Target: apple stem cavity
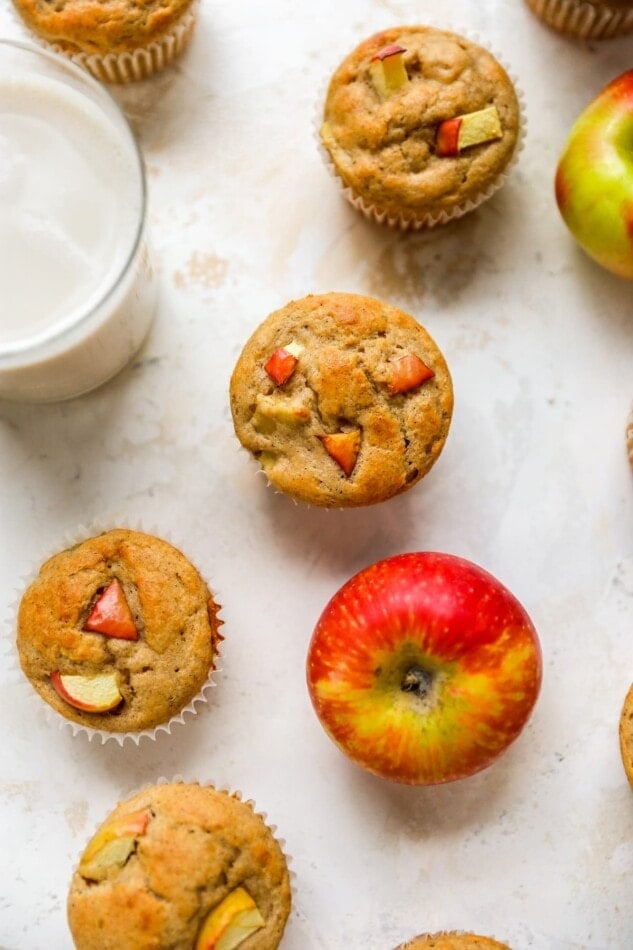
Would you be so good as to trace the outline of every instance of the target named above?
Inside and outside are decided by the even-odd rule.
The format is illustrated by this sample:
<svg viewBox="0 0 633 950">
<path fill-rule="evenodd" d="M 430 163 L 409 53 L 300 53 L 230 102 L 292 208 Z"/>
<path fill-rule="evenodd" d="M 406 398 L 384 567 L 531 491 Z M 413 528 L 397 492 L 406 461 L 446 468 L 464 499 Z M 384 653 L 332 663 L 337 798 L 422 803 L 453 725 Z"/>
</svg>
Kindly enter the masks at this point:
<svg viewBox="0 0 633 950">
<path fill-rule="evenodd" d="M 418 666 L 412 666 L 405 674 L 400 685 L 403 692 L 412 693 L 422 699 L 426 698 L 433 684 L 433 673 Z"/>
</svg>

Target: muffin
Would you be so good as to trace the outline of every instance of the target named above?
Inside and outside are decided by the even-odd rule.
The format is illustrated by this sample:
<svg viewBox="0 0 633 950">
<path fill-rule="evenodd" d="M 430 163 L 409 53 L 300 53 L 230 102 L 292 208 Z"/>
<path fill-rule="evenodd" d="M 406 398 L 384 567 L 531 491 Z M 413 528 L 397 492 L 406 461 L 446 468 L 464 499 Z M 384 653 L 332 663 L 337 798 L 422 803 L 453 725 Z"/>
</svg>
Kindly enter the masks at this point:
<svg viewBox="0 0 633 950">
<path fill-rule="evenodd" d="M 120 804 L 105 820 L 87 846 L 72 879 L 68 900 L 68 921 L 77 950 L 153 950 L 170 947 L 179 950 L 208 950 L 219 945 L 246 950 L 273 950 L 279 945 L 290 910 L 291 898 L 288 869 L 280 845 L 251 805 L 230 794 L 196 784 L 181 783 L 152 786 Z"/>
<path fill-rule="evenodd" d="M 456 34 L 424 26 L 388 28 L 363 42 L 342 62 L 331 79 L 326 98 L 320 135 L 332 168 L 345 187 L 345 195 L 365 216 L 403 228 L 429 227 L 463 215 L 489 197 L 505 180 L 504 174 L 517 151 L 521 120 L 517 94 L 505 70 L 488 51 Z"/>
<path fill-rule="evenodd" d="M 400 946 L 397 950 L 511 950 L 508 946 L 493 939 L 472 934 L 452 932 L 439 933 L 422 935 Z"/>
<path fill-rule="evenodd" d="M 633 30 L 633 0 L 527 0 L 529 7 L 547 25 L 561 32 L 583 39 L 601 39 L 612 38 Z"/>
<path fill-rule="evenodd" d="M 213 669 L 220 639 L 217 606 L 205 582 L 180 551 L 154 536 L 117 528 L 78 544 L 48 559 L 22 597 L 18 613 L 17 647 L 23 671 L 39 695 L 61 716 L 83 726 L 113 733 L 131 733 L 153 728 L 172 719 L 199 694 Z"/>
<path fill-rule="evenodd" d="M 53 4 L 46 0 L 13 0 L 16 9 L 27 26 L 39 37 L 53 46 L 56 51 L 66 54 L 101 81 L 117 83 L 146 78 L 165 67 L 185 48 L 195 26 L 196 0 L 104 0 L 57 0 Z"/>
<path fill-rule="evenodd" d="M 625 771 L 630 784 L 633 786 L 633 684 L 626 695 L 622 710 L 619 725 L 619 738 L 621 755 Z"/>
<path fill-rule="evenodd" d="M 324 507 L 352 507 L 381 502 L 411 487 L 429 471 L 442 449 L 448 433 L 453 405 L 452 381 L 443 356 L 425 329 L 412 316 L 372 298 L 343 293 L 306 296 L 273 313 L 257 328 L 244 347 L 230 381 L 230 398 L 235 430 L 240 441 L 260 463 L 271 485 L 296 499 Z"/>
</svg>

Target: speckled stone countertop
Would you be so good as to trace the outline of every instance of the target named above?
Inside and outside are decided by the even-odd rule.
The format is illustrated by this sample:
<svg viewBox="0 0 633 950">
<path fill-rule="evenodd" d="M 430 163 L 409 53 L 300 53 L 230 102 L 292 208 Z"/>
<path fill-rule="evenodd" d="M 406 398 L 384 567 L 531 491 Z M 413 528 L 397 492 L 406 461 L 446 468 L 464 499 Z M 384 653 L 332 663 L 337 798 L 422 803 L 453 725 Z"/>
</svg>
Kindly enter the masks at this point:
<svg viewBox="0 0 633 950">
<path fill-rule="evenodd" d="M 149 171 L 152 241 L 162 289 L 158 319 L 143 352 L 115 381 L 83 399 L 52 406 L 0 405 L 0 580 L 6 650 L 0 693 L 2 719 L 0 945 L 4 950 L 69 950 L 64 904 L 71 872 L 86 839 L 117 799 L 162 776 L 182 775 L 243 790 L 280 829 L 296 873 L 296 899 L 283 950 L 387 950 L 423 930 L 466 929 L 496 936 L 518 950 L 626 950 L 632 946 L 633 800 L 619 759 L 617 729 L 620 707 L 633 675 L 633 481 L 625 452 L 624 429 L 632 397 L 633 318 L 631 285 L 600 270 L 579 251 L 560 220 L 551 194 L 555 162 L 573 118 L 606 82 L 630 66 L 631 38 L 600 45 L 572 43 L 546 30 L 519 0 L 453 0 L 448 24 L 482 40 L 509 65 L 525 95 L 529 126 L 525 148 L 507 186 L 477 212 L 436 234 L 403 236 L 369 224 L 343 202 L 316 151 L 313 129 L 316 102 L 333 67 L 359 39 L 384 26 L 415 21 L 442 25 L 440 6 L 427 0 L 323 0 L 316 5 L 286 0 L 204 0 L 192 48 L 174 69 L 150 82 L 117 92 L 140 138 Z M 442 550 L 472 559 L 499 577 L 523 601 L 541 636 L 544 652 L 544 689 L 528 728 L 500 762 L 472 779 L 420 790 L 386 783 L 356 770 L 330 743 L 312 713 L 303 677 L 308 638 L 326 601 L 351 574 L 380 557 L 415 549 Z M 227 396 L 229 376 L 243 342 L 265 315 L 295 296 L 337 289 L 376 295 L 414 314 L 439 342 L 453 373 L 457 408 L 447 446 L 433 471 L 413 491 L 373 509 L 331 512 L 304 508 L 271 491 L 233 435 Z M 57 729 L 25 686 L 12 661 L 11 607 L 22 577 L 81 524 L 140 525 L 179 543 L 209 581 L 224 609 L 223 667 L 209 705 L 191 722 L 138 747 L 95 744 Z M 24 37 L 6 2 L 0 12 L 0 35 Z"/>
</svg>

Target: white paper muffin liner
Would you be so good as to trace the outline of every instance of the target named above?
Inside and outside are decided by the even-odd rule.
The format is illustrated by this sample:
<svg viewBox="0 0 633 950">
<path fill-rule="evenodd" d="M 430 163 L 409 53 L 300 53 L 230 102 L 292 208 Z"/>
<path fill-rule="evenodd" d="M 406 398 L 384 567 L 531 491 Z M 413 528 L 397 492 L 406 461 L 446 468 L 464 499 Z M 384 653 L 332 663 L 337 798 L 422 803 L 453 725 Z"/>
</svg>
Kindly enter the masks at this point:
<svg viewBox="0 0 633 950">
<path fill-rule="evenodd" d="M 633 468 L 633 408 L 632 406 L 628 419 L 626 429 L 626 444 L 628 457 L 632 470 Z"/>
<path fill-rule="evenodd" d="M 278 826 L 269 822 L 267 812 L 259 811 L 254 800 L 249 798 L 245 799 L 241 791 L 232 789 L 224 784 L 218 785 L 210 781 L 201 781 L 197 779 L 187 779 L 179 773 L 171 778 L 163 776 L 152 782 L 147 782 L 128 793 L 109 809 L 108 815 L 120 804 L 125 803 L 144 791 L 157 786 L 182 784 L 191 785 L 198 785 L 204 788 L 211 788 L 216 791 L 247 805 L 255 816 L 261 820 L 281 849 L 287 867 L 291 896 L 291 904 L 290 913 L 296 910 L 297 891 L 296 874 L 293 868 L 293 857 L 287 852 L 285 839 L 278 835 Z M 83 852 L 88 843 L 106 820 L 107 814 L 94 826 L 93 832 L 86 838 L 85 843 L 73 869 L 72 878 L 77 873 Z"/>
<path fill-rule="evenodd" d="M 473 211 L 490 198 L 504 185 L 517 162 L 525 143 L 527 124 L 524 94 L 515 77 L 501 57 L 482 42 L 478 36 L 455 28 L 451 25 L 439 26 L 433 22 L 420 25 L 457 34 L 472 43 L 482 47 L 493 56 L 506 72 L 514 88 L 518 103 L 519 117 L 516 143 L 512 156 L 504 168 L 488 186 L 471 198 L 449 210 L 444 210 L 434 214 L 405 212 L 395 215 L 371 203 L 344 182 L 321 138 L 320 129 L 323 122 L 323 110 L 331 77 L 346 54 L 338 60 L 321 84 L 320 95 L 315 107 L 314 133 L 319 151 L 330 174 L 337 182 L 345 199 L 368 220 L 402 231 L 430 230 L 456 220 Z M 355 47 L 351 45 L 348 52 Z"/>
<path fill-rule="evenodd" d="M 199 0 L 195 0 L 192 4 L 160 39 L 136 50 L 119 53 L 100 54 L 83 52 L 71 53 L 55 43 L 49 43 L 32 31 L 16 12 L 15 17 L 32 38 L 37 39 L 44 47 L 70 59 L 98 80 L 105 83 L 120 84 L 146 79 L 166 68 L 186 47 L 192 35 L 197 19 Z"/>
<path fill-rule="evenodd" d="M 633 30 L 633 9 L 617 8 L 599 4 L 594 5 L 583 0 L 527 0 L 528 5 L 537 16 L 550 27 L 564 33 L 583 39 L 605 39 L 612 38 Z"/>
<path fill-rule="evenodd" d="M 8 665 L 28 692 L 29 700 L 37 702 L 44 712 L 47 722 L 54 723 L 62 730 L 68 730 L 75 736 L 82 734 L 90 741 L 95 740 L 103 745 L 111 741 L 121 746 L 132 744 L 138 746 L 142 739 L 155 740 L 160 733 L 170 734 L 174 725 L 182 724 L 199 713 L 200 708 L 209 702 L 209 691 L 216 687 L 215 676 L 223 670 L 218 664 L 221 659 L 221 633 L 214 657 L 214 666 L 209 672 L 207 679 L 198 692 L 181 710 L 167 721 L 154 727 L 132 732 L 115 732 L 93 728 L 66 718 L 50 706 L 36 691 L 22 670 L 16 644 L 19 605 L 26 591 L 38 576 L 42 565 L 51 557 L 107 531 L 121 529 L 147 534 L 166 541 L 186 556 L 179 540 L 174 540 L 170 532 L 152 527 L 148 528 L 139 523 L 131 524 L 120 523 L 117 519 L 117 523 L 96 521 L 87 526 L 79 525 L 73 534 L 68 533 L 57 546 L 44 553 L 36 565 L 23 576 L 11 608 L 8 623 L 12 633 L 12 646 Z M 216 595 L 213 589 L 212 593 L 215 602 Z"/>
</svg>

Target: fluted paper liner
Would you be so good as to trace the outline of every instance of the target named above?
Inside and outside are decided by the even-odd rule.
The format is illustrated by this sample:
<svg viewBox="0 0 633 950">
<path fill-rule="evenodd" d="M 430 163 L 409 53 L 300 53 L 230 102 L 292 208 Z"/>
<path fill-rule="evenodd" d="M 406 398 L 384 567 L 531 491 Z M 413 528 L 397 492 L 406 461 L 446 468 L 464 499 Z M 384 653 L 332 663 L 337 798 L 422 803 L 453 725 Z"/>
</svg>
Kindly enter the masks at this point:
<svg viewBox="0 0 633 950">
<path fill-rule="evenodd" d="M 541 20 L 554 29 L 582 39 L 604 39 L 613 38 L 633 30 L 633 9 L 616 8 L 598 4 L 594 5 L 583 0 L 527 0 L 528 5 Z"/>
<path fill-rule="evenodd" d="M 195 1 L 160 39 L 134 50 L 121 53 L 105 53 L 69 52 L 58 44 L 45 41 L 35 33 L 15 14 L 22 27 L 45 47 L 71 60 L 101 82 L 115 84 L 123 84 L 149 78 L 164 69 L 181 54 L 187 45 L 193 32 L 197 18 L 198 0 Z"/>
<path fill-rule="evenodd" d="M 221 659 L 221 635 L 213 658 L 213 664 L 207 679 L 198 692 L 181 710 L 167 721 L 154 727 L 132 732 L 114 732 L 104 729 L 96 729 L 67 719 L 53 708 L 38 694 L 22 670 L 15 644 L 19 608 L 23 595 L 39 574 L 42 565 L 51 557 L 71 547 L 110 530 L 123 529 L 147 534 L 166 541 L 182 553 L 185 546 L 178 540 L 173 540 L 171 533 L 152 527 L 148 528 L 139 523 L 131 524 L 120 523 L 95 521 L 89 526 L 79 525 L 75 534 L 68 534 L 60 544 L 43 555 L 34 568 L 23 577 L 10 611 L 13 647 L 9 663 L 16 673 L 16 678 L 28 688 L 29 693 L 43 708 L 48 722 L 56 723 L 60 729 L 70 730 L 74 736 L 84 734 L 91 742 L 94 738 L 104 744 L 109 741 L 115 741 L 121 748 L 125 743 L 138 745 L 143 738 L 155 740 L 159 733 L 170 734 L 174 725 L 182 724 L 199 713 L 199 708 L 209 702 L 208 692 L 216 686 L 215 676 L 223 670 L 218 664 Z"/>
<path fill-rule="evenodd" d="M 518 103 L 519 115 L 517 139 L 513 153 L 506 166 L 488 186 L 471 198 L 449 210 L 434 214 L 426 212 L 403 212 L 395 215 L 372 204 L 346 184 L 340 176 L 330 155 L 321 138 L 320 129 L 323 122 L 323 109 L 331 76 L 340 63 L 340 59 L 322 83 L 320 96 L 317 102 L 314 129 L 317 145 L 327 168 L 332 177 L 337 181 L 346 200 L 367 219 L 394 229 L 404 231 L 430 230 L 458 219 L 477 208 L 491 197 L 505 184 L 513 167 L 517 164 L 520 153 L 524 146 L 527 124 L 524 95 L 516 79 L 500 56 L 482 43 L 478 36 L 456 29 L 452 25 L 443 27 L 428 23 L 423 25 L 453 33 L 485 49 L 494 57 L 506 72 L 514 88 Z"/>
</svg>

